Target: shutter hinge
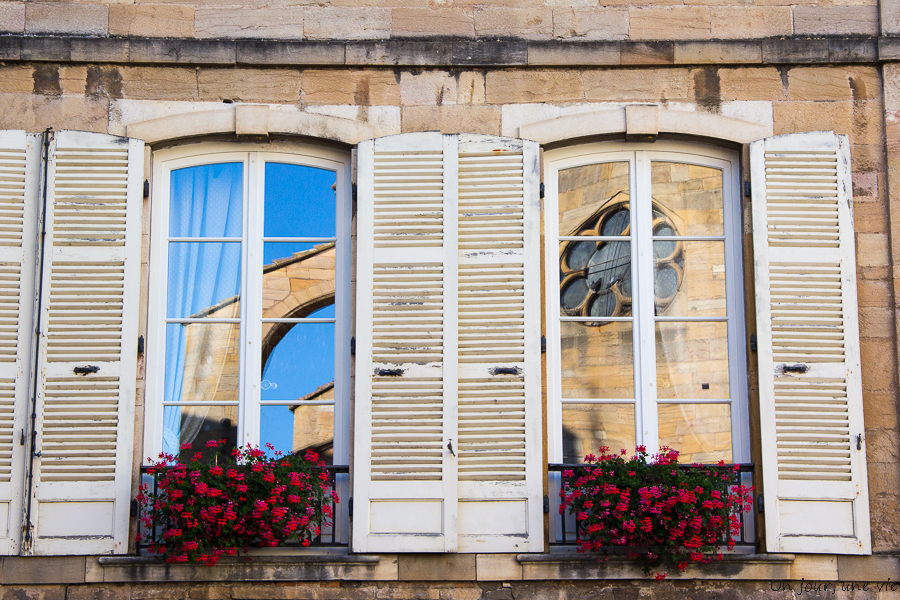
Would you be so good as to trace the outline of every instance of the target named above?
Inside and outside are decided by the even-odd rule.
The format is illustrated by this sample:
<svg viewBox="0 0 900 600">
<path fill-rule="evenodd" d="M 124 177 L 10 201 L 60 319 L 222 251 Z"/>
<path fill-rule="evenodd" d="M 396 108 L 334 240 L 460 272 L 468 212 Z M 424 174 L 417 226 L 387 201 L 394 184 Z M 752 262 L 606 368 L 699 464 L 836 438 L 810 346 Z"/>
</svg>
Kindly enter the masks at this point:
<svg viewBox="0 0 900 600">
<path fill-rule="evenodd" d="M 148 179 L 144 179 L 146 180 L 143 183 L 143 198 L 149 198 L 150 192 L 150 183 Z"/>
<path fill-rule="evenodd" d="M 19 444 L 20 446 L 24 446 L 26 442 L 25 434 L 23 428 L 20 432 L 20 437 Z"/>
<path fill-rule="evenodd" d="M 145 343 L 144 336 L 140 335 L 137 341 L 137 350 L 138 354 L 143 354 L 145 350 Z"/>
<path fill-rule="evenodd" d="M 358 184 L 355 183 L 351 184 L 351 198 L 353 202 L 357 201 L 358 194 L 357 189 L 357 185 Z"/>
<path fill-rule="evenodd" d="M 138 515 L 138 501 L 135 499 L 131 499 L 130 508 L 130 516 L 133 517 L 137 517 Z"/>
<path fill-rule="evenodd" d="M 549 496 L 544 494 L 543 499 L 543 513 L 545 514 L 549 514 L 550 512 L 550 503 Z"/>
<path fill-rule="evenodd" d="M 546 353 L 547 348 L 547 344 L 546 337 L 542 335 L 541 338 L 541 343 L 540 347 L 541 349 L 541 353 Z"/>
<path fill-rule="evenodd" d="M 757 342 L 757 338 L 755 334 L 750 335 L 750 348 L 751 352 L 757 352 L 758 347 Z"/>
<path fill-rule="evenodd" d="M 539 186 L 539 196 L 542 200 L 545 196 L 545 185 L 542 181 Z"/>
<path fill-rule="evenodd" d="M 744 191 L 744 196 L 749 197 L 751 196 L 751 182 L 749 181 L 744 181 L 743 189 Z"/>
<path fill-rule="evenodd" d="M 353 517 L 353 501 L 354 499 L 351 495 L 348 500 L 348 515 L 349 517 Z"/>
<path fill-rule="evenodd" d="M 351 356 L 356 354 L 356 342 L 355 337 L 351 337 L 350 342 L 350 352 Z"/>
<path fill-rule="evenodd" d="M 764 513 L 765 509 L 764 501 L 764 497 L 761 493 L 757 497 L 757 509 L 758 513 Z"/>
</svg>

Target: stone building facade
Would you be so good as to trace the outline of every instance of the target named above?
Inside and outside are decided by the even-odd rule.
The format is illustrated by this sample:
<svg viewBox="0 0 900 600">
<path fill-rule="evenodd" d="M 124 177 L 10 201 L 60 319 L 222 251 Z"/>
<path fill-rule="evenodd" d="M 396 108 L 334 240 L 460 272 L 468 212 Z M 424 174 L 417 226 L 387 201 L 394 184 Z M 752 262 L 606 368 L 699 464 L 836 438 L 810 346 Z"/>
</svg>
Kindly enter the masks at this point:
<svg viewBox="0 0 900 600">
<path fill-rule="evenodd" d="M 783 598 L 805 590 L 822 598 L 900 597 L 900 506 L 897 293 L 900 277 L 900 163 L 900 2 L 896 0 L 580 0 L 483 3 L 477 0 L 271 0 L 1 1 L 0 6 L 0 129 L 30 132 L 78 130 L 144 141 L 142 180 L 149 181 L 142 208 L 138 330 L 152 351 L 138 355 L 132 427 L 124 428 L 134 449 L 128 494 L 133 497 L 148 450 L 160 450 L 164 378 L 152 355 L 169 320 L 193 316 L 160 314 L 158 244 L 195 243 L 159 229 L 154 214 L 166 200 L 164 161 L 188 160 L 194 147 L 202 152 L 296 152 L 345 165 L 358 194 L 347 217 L 347 265 L 334 258 L 341 234 L 298 236 L 311 246 L 292 249 L 259 277 L 261 324 L 265 357 L 306 316 L 335 302 L 336 282 L 346 275 L 346 318 L 328 317 L 347 333 L 343 386 L 325 389 L 328 378 L 293 396 L 291 446 L 335 443 L 334 464 L 353 464 L 354 374 L 349 346 L 358 308 L 359 203 L 369 197 L 359 186 L 359 142 L 387 136 L 430 131 L 534 140 L 540 144 L 542 181 L 567 149 L 596 148 L 600 151 L 721 152 L 734 154 L 736 247 L 728 272 L 743 272 L 730 297 L 742 307 L 741 334 L 718 351 L 707 342 L 716 332 L 671 333 L 671 342 L 693 361 L 666 385 L 742 386 L 727 413 L 708 411 L 703 404 L 660 404 L 658 437 L 697 459 L 753 463 L 756 493 L 766 495 L 762 471 L 767 432 L 760 410 L 752 204 L 750 142 L 775 136 L 828 130 L 847 137 L 852 183 L 856 279 L 861 377 L 868 518 L 850 525 L 871 535 L 871 552 L 767 552 L 766 513 L 754 514 L 749 550 L 660 582 L 647 580 L 633 563 L 618 558 L 602 563 L 556 548 L 560 531 L 552 511 L 543 517 L 542 552 L 348 552 L 347 541 L 309 553 L 273 552 L 211 568 L 164 565 L 140 554 L 133 541 L 108 553 L 56 551 L 35 557 L 20 543 L 0 559 L 0 594 L 9 599 L 153 598 L 246 599 L 745 597 Z M 541 367 L 541 495 L 554 496 L 547 463 L 565 462 L 603 444 L 635 444 L 634 405 L 574 403 L 554 414 L 554 385 L 577 396 L 584 387 L 640 378 L 627 363 L 637 351 L 630 332 L 585 329 L 554 343 L 546 306 L 557 268 L 544 256 L 540 269 L 541 328 L 550 349 Z M 208 396 L 207 379 L 227 404 L 240 376 L 238 327 L 204 334 L 200 324 L 186 323 L 190 348 L 182 385 L 186 395 Z M 724 263 L 707 265 L 673 255 L 670 263 L 685 278 L 672 301 L 655 305 L 674 314 L 706 314 L 725 302 Z M 692 175 L 670 193 L 692 206 L 702 203 Z M 597 213 L 589 206 L 559 236 L 577 236 Z M 668 218 L 678 235 L 690 236 L 691 218 L 679 211 Z M 291 235 L 262 233 L 258 244 L 286 244 Z M 548 375 L 556 359 L 574 367 L 575 375 Z M 630 318 L 620 284 L 616 316 Z M 209 303 L 207 316 L 241 309 Z M 654 188 L 652 202 L 672 206 L 665 193 Z M 552 184 L 564 204 L 564 183 Z M 226 409 L 215 422 L 235 419 Z M 555 244 L 542 229 L 542 244 Z M 571 184 L 582 192 L 593 183 Z"/>
</svg>

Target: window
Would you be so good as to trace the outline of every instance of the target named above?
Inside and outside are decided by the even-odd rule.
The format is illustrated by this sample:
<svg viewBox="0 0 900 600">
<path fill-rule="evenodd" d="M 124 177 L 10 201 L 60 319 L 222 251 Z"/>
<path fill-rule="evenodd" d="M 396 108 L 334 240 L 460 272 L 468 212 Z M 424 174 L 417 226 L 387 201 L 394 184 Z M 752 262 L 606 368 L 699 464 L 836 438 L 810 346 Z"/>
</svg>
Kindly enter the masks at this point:
<svg viewBox="0 0 900 600">
<path fill-rule="evenodd" d="M 549 360 L 548 379 L 550 406 L 549 450 L 551 462 L 578 463 L 604 445 L 616 450 L 642 444 L 652 450 L 663 445 L 678 449 L 684 462 L 740 462 L 749 460 L 743 322 L 738 163 L 736 153 L 660 142 L 653 145 L 591 145 L 546 153 L 547 198 L 545 208 Z"/>
<path fill-rule="evenodd" d="M 152 403 L 146 442 L 149 457 L 161 451 L 177 454 L 182 443 L 204 452 L 208 440 L 226 439 L 229 445 L 268 444 L 286 454 L 314 448 L 330 463 L 346 464 L 348 459 L 349 287 L 349 158 L 346 154 L 297 146 L 204 145 L 161 151 L 155 156 L 152 240 L 151 311 L 149 324 L 148 403 Z"/>
</svg>

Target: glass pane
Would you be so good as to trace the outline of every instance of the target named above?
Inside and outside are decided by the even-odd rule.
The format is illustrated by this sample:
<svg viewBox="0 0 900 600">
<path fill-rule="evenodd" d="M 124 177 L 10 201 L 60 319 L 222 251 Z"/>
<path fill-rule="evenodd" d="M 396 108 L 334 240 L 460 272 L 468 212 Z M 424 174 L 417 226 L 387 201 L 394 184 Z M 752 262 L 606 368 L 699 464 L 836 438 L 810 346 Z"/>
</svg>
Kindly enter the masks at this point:
<svg viewBox="0 0 900 600">
<path fill-rule="evenodd" d="M 559 225 L 559 234 L 565 236 L 581 234 L 611 236 L 629 234 L 629 163 L 625 161 L 589 165 L 560 170 L 558 178 Z"/>
<path fill-rule="evenodd" d="M 263 447 L 268 443 L 272 444 L 276 449 L 286 455 L 293 453 L 305 453 L 307 449 L 314 449 L 327 464 L 333 464 L 334 412 L 334 405 L 314 405 L 310 406 L 294 405 L 284 405 L 280 406 L 262 406 L 260 417 L 260 440 Z"/>
<path fill-rule="evenodd" d="M 674 316 L 726 316 L 726 283 L 724 241 L 680 241 L 654 241 L 655 271 L 654 291 L 657 315 Z"/>
<path fill-rule="evenodd" d="M 183 401 L 187 402 L 238 401 L 240 328 L 238 323 L 213 324 L 203 323 L 179 324 L 166 325 L 166 363 L 164 400 L 168 402 Z"/>
<path fill-rule="evenodd" d="M 729 377 L 727 322 L 656 322 L 656 352 L 658 397 L 662 399 L 729 399 Z"/>
<path fill-rule="evenodd" d="M 335 219 L 336 213 L 336 172 L 328 170 L 300 165 L 276 163 L 265 163 L 265 201 L 264 235 L 270 237 L 334 237 L 336 233 Z"/>
<path fill-rule="evenodd" d="M 651 192 L 657 214 L 654 220 L 654 234 L 659 236 L 676 235 L 696 236 L 709 235 L 724 235 L 723 173 L 720 169 L 680 163 L 660 162 L 653 162 L 651 169 Z M 660 226 L 668 220 L 667 227 L 660 230 Z"/>
<path fill-rule="evenodd" d="M 241 243 L 237 242 L 170 242 L 168 249 L 167 318 L 235 318 L 240 314 Z"/>
<path fill-rule="evenodd" d="M 587 454 L 599 455 L 599 447 L 606 446 L 616 452 L 624 448 L 631 454 L 635 447 L 635 425 L 634 404 L 563 403 L 562 408 L 563 463 L 583 463 Z"/>
<path fill-rule="evenodd" d="M 330 323 L 263 323 L 261 401 L 318 400 L 325 394 L 330 399 L 334 382 L 334 337 L 335 325 Z"/>
<path fill-rule="evenodd" d="M 732 463 L 732 448 L 730 404 L 659 404 L 658 409 L 659 431 L 659 443 L 679 451 L 679 462 L 683 464 L 698 463 L 713 463 L 723 460 L 727 463 Z"/>
<path fill-rule="evenodd" d="M 335 243 L 318 244 L 304 243 L 264 243 L 263 297 L 262 314 L 263 318 L 300 318 L 308 316 L 314 311 L 334 303 L 335 277 Z"/>
<path fill-rule="evenodd" d="M 632 326 L 631 322 L 608 322 L 600 325 L 578 322 L 561 322 L 561 362 L 562 398 L 604 399 L 634 398 L 633 343 Z"/>
<path fill-rule="evenodd" d="M 567 316 L 592 316 L 601 317 L 630 315 L 631 309 L 631 243 L 627 241 L 571 241 L 560 244 L 560 288 L 561 314 Z"/>
<path fill-rule="evenodd" d="M 228 456 L 236 444 L 238 412 L 237 406 L 226 406 L 192 405 L 188 406 L 164 406 L 163 452 L 179 455 L 188 461 L 196 452 L 200 452 L 204 459 L 210 459 L 217 451 L 206 448 L 206 442 L 211 441 L 226 440 L 225 448 L 219 447 L 218 452 Z M 191 448 L 184 451 L 180 450 L 182 444 L 191 444 Z"/>
<path fill-rule="evenodd" d="M 170 182 L 169 237 L 242 237 L 242 163 L 221 163 L 179 169 L 171 171 Z"/>
</svg>

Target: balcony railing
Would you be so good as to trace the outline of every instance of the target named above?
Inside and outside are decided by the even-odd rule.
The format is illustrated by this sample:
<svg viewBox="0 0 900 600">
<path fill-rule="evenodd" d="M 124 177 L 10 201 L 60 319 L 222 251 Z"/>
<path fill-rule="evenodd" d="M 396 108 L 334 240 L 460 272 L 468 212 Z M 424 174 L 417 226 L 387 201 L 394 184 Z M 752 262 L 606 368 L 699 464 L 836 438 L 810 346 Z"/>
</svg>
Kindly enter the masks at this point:
<svg viewBox="0 0 900 600">
<path fill-rule="evenodd" d="M 559 547 L 576 546 L 578 542 L 574 515 L 566 514 L 559 514 L 559 491 L 564 480 L 562 475 L 562 471 L 573 470 L 585 467 L 585 464 L 549 464 L 551 529 L 550 545 Z M 752 549 L 756 544 L 755 523 L 753 510 L 736 515 L 741 521 L 740 533 L 734 539 L 735 547 L 738 551 Z M 754 464 L 739 464 L 738 469 L 730 482 L 723 482 L 723 486 L 732 487 L 743 485 L 748 488 L 753 486 L 754 472 Z M 685 469 L 696 468 L 689 465 L 678 465 Z"/>
<path fill-rule="evenodd" d="M 349 511 L 347 509 L 349 502 L 348 492 L 349 488 L 349 465 L 337 465 L 319 468 L 328 472 L 338 491 L 340 504 L 330 499 L 334 523 L 330 526 L 321 528 L 321 534 L 312 540 L 311 547 L 346 547 L 348 543 Z M 162 534 L 162 524 L 155 523 L 149 528 L 144 527 L 141 520 L 140 525 L 141 542 L 137 545 L 138 551 L 144 551 L 149 548 L 150 544 L 156 542 Z M 151 467 L 141 466 L 141 479 L 142 485 L 146 485 L 155 495 L 158 489 L 157 484 L 157 478 L 148 472 Z M 142 517 L 139 512 L 138 518 Z"/>
</svg>

